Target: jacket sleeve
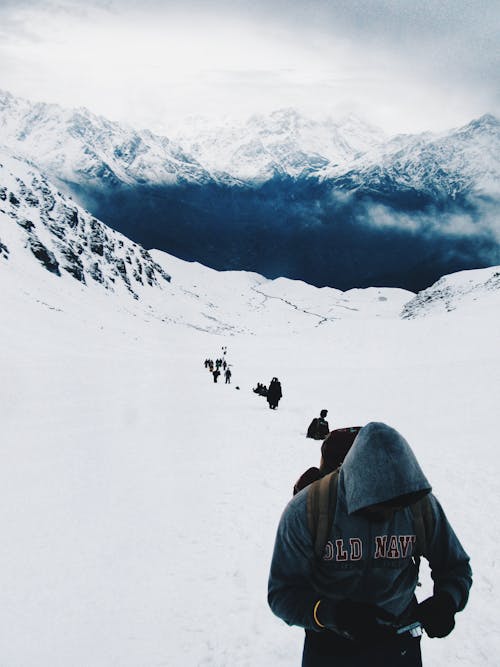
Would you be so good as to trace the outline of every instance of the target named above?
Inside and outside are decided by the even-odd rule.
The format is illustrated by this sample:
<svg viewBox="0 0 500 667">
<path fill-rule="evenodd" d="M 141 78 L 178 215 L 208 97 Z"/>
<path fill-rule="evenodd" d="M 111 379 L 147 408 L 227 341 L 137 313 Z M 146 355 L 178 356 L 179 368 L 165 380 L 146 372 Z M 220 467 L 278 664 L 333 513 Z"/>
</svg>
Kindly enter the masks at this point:
<svg viewBox="0 0 500 667">
<path fill-rule="evenodd" d="M 472 573 L 469 563 L 469 557 L 463 548 L 449 523 L 443 510 L 437 499 L 431 494 L 430 499 L 435 522 L 433 533 L 429 540 L 427 557 L 431 571 L 431 575 L 434 583 L 434 594 L 441 592 L 448 592 L 455 602 L 457 611 L 461 611 L 465 606 L 467 602 L 470 588 L 472 584 Z"/>
<path fill-rule="evenodd" d="M 288 504 L 281 518 L 278 528 L 271 565 L 268 588 L 268 601 L 273 613 L 290 625 L 295 625 L 310 629 L 319 630 L 314 621 L 313 614 L 314 605 L 320 596 L 314 589 L 311 574 L 315 557 L 311 538 L 307 524 L 307 513 L 306 504 L 307 490 L 305 489 Z"/>
</svg>

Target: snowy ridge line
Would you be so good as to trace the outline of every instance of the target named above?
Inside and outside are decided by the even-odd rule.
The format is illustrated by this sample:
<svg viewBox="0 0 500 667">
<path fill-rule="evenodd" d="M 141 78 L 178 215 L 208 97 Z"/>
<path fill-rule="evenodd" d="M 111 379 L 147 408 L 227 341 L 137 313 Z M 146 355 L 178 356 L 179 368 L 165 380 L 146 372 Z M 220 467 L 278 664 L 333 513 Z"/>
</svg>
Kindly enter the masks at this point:
<svg viewBox="0 0 500 667">
<path fill-rule="evenodd" d="M 94 114 L 85 108 L 67 109 L 55 104 L 33 103 L 25 99 L 15 97 L 6 91 L 0 91 L 0 125 L 5 145 L 48 171 L 51 177 L 64 182 L 89 182 L 101 188 L 114 187 L 121 185 L 157 185 L 170 186 L 188 183 L 201 185 L 216 181 L 233 185 L 235 181 L 225 174 L 218 176 L 210 173 L 180 146 L 167 137 L 156 135 L 148 130 L 136 130 Z"/>
<path fill-rule="evenodd" d="M 420 292 L 403 307 L 401 314 L 401 319 L 412 319 L 417 317 L 446 312 L 452 312 L 461 306 L 466 307 L 476 302 L 496 300 L 500 297 L 500 266 L 459 272 L 444 276 L 429 288 Z"/>
<path fill-rule="evenodd" d="M 213 183 L 238 187 L 257 186 L 275 178 L 330 180 L 342 190 L 355 190 L 359 187 L 384 191 L 389 185 L 394 190 L 424 192 L 439 201 L 444 196 L 453 200 L 467 192 L 496 198 L 500 197 L 500 122 L 494 115 L 486 114 L 463 127 L 436 134 L 428 132 L 415 135 L 400 135 L 389 138 L 379 129 L 352 115 L 338 120 L 315 121 L 300 114 L 294 109 L 281 109 L 266 115 L 253 115 L 245 123 L 228 121 L 214 126 L 197 119 L 181 128 L 172 127 L 168 137 L 156 135 L 148 130 L 135 130 L 92 113 L 85 108 L 65 109 L 57 105 L 30 102 L 0 90 L 0 122 L 4 143 L 12 150 L 19 151 L 62 182 L 87 183 L 103 188 L 124 185 L 180 185 L 188 183 L 202 185 Z"/>
<path fill-rule="evenodd" d="M 455 273 L 416 296 L 410 292 L 393 288 L 352 289 L 345 292 L 331 288 L 317 288 L 302 282 L 283 278 L 269 280 L 258 274 L 243 272 L 219 272 L 195 263 L 184 262 L 160 251 L 153 251 L 156 259 L 142 247 L 109 228 L 60 192 L 35 167 L 17 158 L 0 157 L 0 264 L 22 266 L 24 286 L 31 279 L 36 280 L 31 267 L 37 263 L 56 279 L 70 279 L 83 286 L 94 285 L 110 293 L 121 292 L 149 307 L 151 316 L 164 322 L 179 323 L 215 333 L 250 333 L 275 326 L 273 303 L 281 303 L 295 312 L 292 330 L 310 327 L 311 318 L 318 319 L 314 327 L 347 318 L 386 317 L 408 319 L 441 311 L 448 312 L 467 302 L 495 298 L 500 293 L 497 268 Z M 225 302 L 232 303 L 235 285 L 242 286 L 239 307 L 227 307 Z M 264 301 L 258 305 L 252 301 L 256 295 Z M 172 266 L 176 280 L 171 285 Z"/>
</svg>

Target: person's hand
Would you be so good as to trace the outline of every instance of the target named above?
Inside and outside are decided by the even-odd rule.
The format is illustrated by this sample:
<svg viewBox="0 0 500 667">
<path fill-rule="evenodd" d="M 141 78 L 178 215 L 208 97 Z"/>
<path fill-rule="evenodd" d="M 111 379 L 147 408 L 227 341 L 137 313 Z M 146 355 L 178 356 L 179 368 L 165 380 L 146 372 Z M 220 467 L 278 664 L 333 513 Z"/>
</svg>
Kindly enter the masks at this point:
<svg viewBox="0 0 500 667">
<path fill-rule="evenodd" d="M 428 636 L 432 638 L 442 638 L 450 634 L 455 625 L 455 620 L 456 606 L 450 594 L 443 592 L 428 598 L 418 605 L 417 610 L 416 617 L 422 624 Z"/>
<path fill-rule="evenodd" d="M 385 631 L 379 622 L 382 611 L 374 605 L 352 601 L 348 599 L 342 601 L 338 604 L 337 611 L 337 620 L 340 628 L 346 631 L 357 639 L 378 636 Z"/>
<path fill-rule="evenodd" d="M 346 638 L 353 639 L 361 639 L 379 636 L 388 630 L 379 622 L 384 614 L 382 610 L 373 605 L 357 602 L 347 599 L 335 603 L 327 599 L 321 601 L 318 612 L 318 616 L 321 623 L 327 628 L 336 632 Z"/>
</svg>

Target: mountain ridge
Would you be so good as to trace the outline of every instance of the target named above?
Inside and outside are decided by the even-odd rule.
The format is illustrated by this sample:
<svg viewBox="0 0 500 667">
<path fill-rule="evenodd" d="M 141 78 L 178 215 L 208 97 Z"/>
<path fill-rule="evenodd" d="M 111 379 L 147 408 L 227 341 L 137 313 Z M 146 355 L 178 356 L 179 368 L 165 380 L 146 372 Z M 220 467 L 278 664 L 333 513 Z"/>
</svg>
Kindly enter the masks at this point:
<svg viewBox="0 0 500 667">
<path fill-rule="evenodd" d="M 459 270 L 495 265 L 500 261 L 498 209 L 500 205 L 500 124 L 494 116 L 486 115 L 450 132 L 401 135 L 387 139 L 354 116 L 339 122 L 310 120 L 291 108 L 251 117 L 246 124 L 214 130 L 202 129 L 199 141 L 193 136 L 188 150 L 169 138 L 130 129 L 81 109 L 72 111 L 41 103 L 34 105 L 4 93 L 0 95 L 0 125 L 5 145 L 34 163 L 63 191 L 103 222 L 148 249 L 158 248 L 188 261 L 195 260 L 219 270 L 243 269 L 272 278 L 287 276 L 316 285 L 346 289 L 376 284 L 418 291 L 433 284 L 440 276 Z"/>
<path fill-rule="evenodd" d="M 443 277 L 432 287 L 417 294 L 401 289 L 373 287 L 343 291 L 331 287 L 317 288 L 302 281 L 281 277 L 270 281 L 260 274 L 241 271 L 220 272 L 197 263 L 187 262 L 159 250 L 148 251 L 111 229 L 58 190 L 36 167 L 17 158 L 0 153 L 0 267 L 8 282 L 19 281 L 17 288 L 31 292 L 36 284 L 42 284 L 40 298 L 47 299 L 52 293 L 52 308 L 62 309 L 61 290 L 76 294 L 72 307 L 87 295 L 88 299 L 101 299 L 107 295 L 114 307 L 131 311 L 135 302 L 140 315 L 205 331 L 224 334 L 270 332 L 295 333 L 305 329 L 336 325 L 343 320 L 412 319 L 442 314 L 483 302 L 495 307 L 500 299 L 500 267 L 465 272 Z M 236 309 L 234 293 L 241 293 Z M 40 283 L 43 274 L 48 278 Z"/>
</svg>

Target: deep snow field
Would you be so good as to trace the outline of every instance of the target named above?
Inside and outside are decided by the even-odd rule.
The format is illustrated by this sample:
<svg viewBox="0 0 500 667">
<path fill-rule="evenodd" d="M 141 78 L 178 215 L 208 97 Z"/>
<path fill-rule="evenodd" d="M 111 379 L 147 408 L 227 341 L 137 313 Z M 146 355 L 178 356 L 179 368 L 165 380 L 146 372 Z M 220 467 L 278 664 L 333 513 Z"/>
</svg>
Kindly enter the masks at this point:
<svg viewBox="0 0 500 667">
<path fill-rule="evenodd" d="M 500 376 L 499 311 L 486 299 L 451 312 L 413 320 L 370 316 L 344 319 L 293 329 L 294 309 L 289 309 L 286 327 L 281 321 L 259 333 L 213 334 L 151 316 L 141 307 L 83 287 L 73 288 L 40 269 L 40 280 L 22 285 L 11 272 L 0 275 L 1 423 L 0 666 L 7 667 L 286 667 L 300 665 L 303 630 L 286 626 L 266 606 L 267 580 L 276 526 L 297 477 L 309 466 L 318 464 L 320 443 L 304 438 L 308 422 L 326 407 L 331 428 L 384 420 L 407 437 L 470 558 L 475 578 L 468 607 L 458 616 L 455 632 L 445 640 L 423 638 L 424 664 L 434 667 L 498 665 L 500 646 L 497 614 L 500 583 L 497 530 L 500 507 L 498 488 L 498 415 Z M 233 374 L 232 385 L 214 384 L 203 359 L 218 356 L 225 345 Z M 282 381 L 284 396 L 276 412 L 250 390 L 259 380 L 267 384 L 274 375 Z M 238 308 L 238 290 L 227 289 L 225 308 Z M 429 576 L 424 570 L 420 599 L 430 593 Z"/>
</svg>

